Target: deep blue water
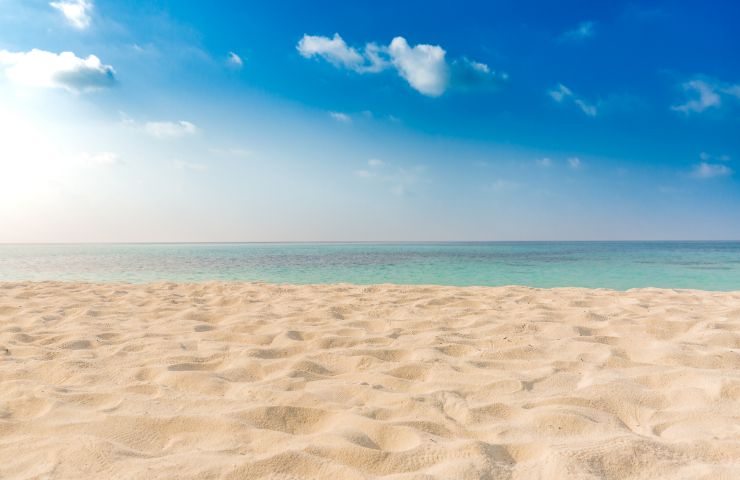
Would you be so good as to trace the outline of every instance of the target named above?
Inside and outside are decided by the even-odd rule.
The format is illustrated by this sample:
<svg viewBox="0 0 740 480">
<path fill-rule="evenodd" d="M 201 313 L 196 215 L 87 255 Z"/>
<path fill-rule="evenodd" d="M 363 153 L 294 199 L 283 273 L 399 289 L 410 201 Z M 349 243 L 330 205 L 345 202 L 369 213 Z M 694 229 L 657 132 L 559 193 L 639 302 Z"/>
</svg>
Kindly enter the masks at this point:
<svg viewBox="0 0 740 480">
<path fill-rule="evenodd" d="M 539 287 L 579 286 L 624 289 L 640 287 L 690 288 L 710 290 L 740 290 L 740 242 L 495 242 L 461 243 L 347 243 L 265 244 L 156 244 L 0 245 L 0 280 L 68 280 L 137 282 L 234 280 L 288 283 L 334 283 L 338 282 L 464 285 L 523 285 Z"/>
</svg>

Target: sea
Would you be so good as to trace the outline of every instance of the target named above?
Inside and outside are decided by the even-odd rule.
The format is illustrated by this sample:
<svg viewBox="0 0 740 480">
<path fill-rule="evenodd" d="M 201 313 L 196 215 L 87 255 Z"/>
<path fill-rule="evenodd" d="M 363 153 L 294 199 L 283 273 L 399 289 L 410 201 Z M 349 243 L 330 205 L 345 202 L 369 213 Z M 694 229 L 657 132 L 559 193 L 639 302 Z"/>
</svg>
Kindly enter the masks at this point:
<svg viewBox="0 0 740 480">
<path fill-rule="evenodd" d="M 471 286 L 521 285 L 535 287 L 584 287 L 623 290 L 642 287 L 727 291 L 740 290 L 740 242 L 657 241 L 603 242 L 442 242 L 376 243 L 213 243 L 131 244 L 0 244 L 0 281 L 45 281 L 131 282 L 136 283 L 167 281 L 179 282 L 244 281 L 299 284 L 332 283 L 375 284 L 381 283 Z"/>
</svg>

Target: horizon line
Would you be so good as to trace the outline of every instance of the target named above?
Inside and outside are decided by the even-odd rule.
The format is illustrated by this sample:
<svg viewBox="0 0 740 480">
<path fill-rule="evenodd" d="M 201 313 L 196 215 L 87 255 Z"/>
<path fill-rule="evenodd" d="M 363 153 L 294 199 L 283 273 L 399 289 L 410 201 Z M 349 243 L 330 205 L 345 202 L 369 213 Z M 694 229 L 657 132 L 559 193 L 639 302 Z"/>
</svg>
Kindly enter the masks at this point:
<svg viewBox="0 0 740 480">
<path fill-rule="evenodd" d="M 40 245 L 229 245 L 304 244 L 464 244 L 507 243 L 647 243 L 664 243 L 668 242 L 683 243 L 729 243 L 740 242 L 740 239 L 621 239 L 617 240 L 593 239 L 561 239 L 557 240 L 281 240 L 259 241 L 90 241 L 68 242 L 0 242 L 0 246 L 25 245 L 23 246 Z"/>
</svg>

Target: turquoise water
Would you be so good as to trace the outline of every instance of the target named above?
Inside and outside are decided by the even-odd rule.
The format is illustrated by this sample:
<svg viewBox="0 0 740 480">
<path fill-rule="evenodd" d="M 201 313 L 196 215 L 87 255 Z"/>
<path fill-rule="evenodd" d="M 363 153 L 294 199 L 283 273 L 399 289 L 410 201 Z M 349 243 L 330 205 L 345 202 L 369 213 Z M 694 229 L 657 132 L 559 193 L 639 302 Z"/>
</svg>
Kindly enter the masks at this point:
<svg viewBox="0 0 740 480">
<path fill-rule="evenodd" d="M 710 290 L 740 290 L 740 242 L 484 242 L 478 243 L 217 244 L 122 244 L 80 245 L 0 245 L 0 280 L 67 280 L 140 282 L 234 280 L 288 283 L 325 283 L 346 282 L 362 284 L 379 283 L 465 285 L 523 285 L 539 287 L 557 287 L 570 286 L 624 289 L 639 287 L 692 288 Z"/>
</svg>

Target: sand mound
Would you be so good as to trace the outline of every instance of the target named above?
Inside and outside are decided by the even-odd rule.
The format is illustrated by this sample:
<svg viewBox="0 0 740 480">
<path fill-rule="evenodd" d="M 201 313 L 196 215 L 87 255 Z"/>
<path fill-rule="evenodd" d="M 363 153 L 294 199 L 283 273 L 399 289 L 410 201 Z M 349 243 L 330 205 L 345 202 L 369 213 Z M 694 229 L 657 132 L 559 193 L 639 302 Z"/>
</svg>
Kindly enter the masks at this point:
<svg viewBox="0 0 740 480">
<path fill-rule="evenodd" d="M 547 478 L 591 479 L 658 478 L 740 478 L 740 294 L 646 289 L 619 292 L 581 289 L 473 288 L 390 286 L 287 286 L 252 284 L 80 284 L 47 282 L 0 284 L 0 478 L 273 478 L 388 479 Z"/>
</svg>

